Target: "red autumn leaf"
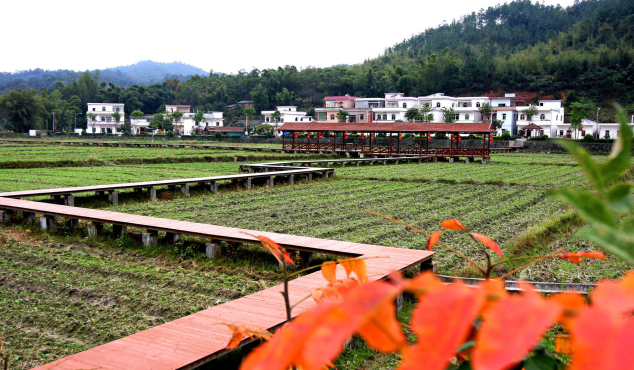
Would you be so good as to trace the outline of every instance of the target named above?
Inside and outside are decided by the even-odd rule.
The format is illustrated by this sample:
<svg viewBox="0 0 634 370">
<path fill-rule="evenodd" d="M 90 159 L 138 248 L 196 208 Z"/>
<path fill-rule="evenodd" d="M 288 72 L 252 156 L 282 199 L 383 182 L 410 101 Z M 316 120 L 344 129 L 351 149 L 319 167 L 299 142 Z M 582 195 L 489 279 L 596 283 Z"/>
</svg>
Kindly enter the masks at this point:
<svg viewBox="0 0 634 370">
<path fill-rule="evenodd" d="M 378 312 L 382 312 L 382 306 L 393 302 L 400 290 L 392 285 L 382 281 L 377 281 L 361 285 L 348 293 L 325 315 L 315 319 L 317 325 L 303 341 L 303 348 L 295 364 L 305 370 L 320 370 L 328 363 L 336 358 L 343 348 L 343 343 L 359 328 Z M 310 311 L 303 315 L 308 315 Z"/>
<path fill-rule="evenodd" d="M 347 278 L 349 279 L 344 279 L 342 282 L 346 287 L 349 290 L 359 285 L 359 283 L 356 279 L 352 278 Z"/>
<path fill-rule="evenodd" d="M 366 342 L 370 347 L 377 350 L 382 353 L 386 353 L 395 352 L 407 344 L 406 339 L 402 332 L 402 328 L 395 315 L 396 311 L 395 305 L 393 301 L 381 305 L 378 311 L 373 315 L 369 319 L 364 325 L 359 328 L 357 332 Z"/>
<path fill-rule="evenodd" d="M 313 299 L 317 302 L 319 302 L 323 297 L 323 292 L 322 288 L 319 288 L 311 290 L 311 295 Z"/>
<path fill-rule="evenodd" d="M 491 304 L 482 316 L 483 322 L 476 341 L 476 348 L 474 352 L 472 365 L 474 370 L 503 369 L 519 361 L 522 357 L 526 356 L 550 326 L 559 316 L 562 310 L 561 306 L 556 302 L 545 299 L 528 284 L 523 283 L 519 286 L 524 291 L 522 295 L 508 295 Z"/>
<path fill-rule="evenodd" d="M 405 285 L 405 290 L 406 290 L 417 295 L 417 296 L 422 295 L 439 288 L 443 286 L 443 283 L 437 278 L 433 272 L 425 272 L 418 275 L 412 279 L 407 281 Z"/>
<path fill-rule="evenodd" d="M 472 236 L 477 239 L 481 242 L 500 256 L 500 258 L 503 258 L 503 254 L 501 249 L 498 244 L 488 237 L 484 235 L 476 233 L 471 233 Z"/>
<path fill-rule="evenodd" d="M 562 334 L 558 334 L 555 338 L 554 342 L 555 346 L 555 352 L 566 355 L 571 355 L 573 354 L 572 347 L 572 343 L 570 337 L 567 336 Z"/>
<path fill-rule="evenodd" d="M 504 281 L 497 279 L 488 279 L 479 284 L 480 288 L 485 292 L 487 301 L 493 302 L 498 300 L 503 297 L 507 296 L 507 292 L 506 290 Z"/>
<path fill-rule="evenodd" d="M 343 294 L 347 293 L 349 289 L 340 281 L 336 281 L 333 285 L 333 287 L 337 293 L 338 296 L 342 296 Z"/>
<path fill-rule="evenodd" d="M 606 310 L 620 314 L 626 313 L 634 310 L 634 272 L 629 272 L 619 281 L 601 280 L 591 294 L 591 299 L 593 303 L 593 306 L 606 308 Z"/>
<path fill-rule="evenodd" d="M 364 260 L 360 259 L 346 259 L 344 260 L 338 260 L 341 265 L 343 266 L 346 271 L 347 276 L 349 277 L 350 273 L 353 272 L 356 274 L 360 282 L 367 282 L 367 267 Z"/>
<path fill-rule="evenodd" d="M 283 261 L 290 264 L 295 265 L 294 261 L 290 257 L 286 250 L 270 239 L 268 237 L 249 234 L 247 234 L 255 237 L 259 239 L 264 247 L 275 256 L 277 260 L 281 263 Z"/>
<path fill-rule="evenodd" d="M 571 252 L 567 252 L 569 253 L 565 253 L 557 254 L 556 256 L 561 259 L 567 260 L 573 263 L 577 264 L 581 262 L 583 260 L 582 259 L 577 253 Z"/>
<path fill-rule="evenodd" d="M 441 227 L 446 228 L 444 229 L 459 230 L 466 230 L 466 229 L 460 221 L 456 219 L 451 219 L 449 220 L 443 220 L 441 223 Z"/>
<path fill-rule="evenodd" d="M 322 318 L 330 313 L 339 304 L 333 301 L 321 303 L 312 309 L 296 318 L 291 322 L 277 331 L 270 340 L 255 348 L 243 361 L 240 368 L 242 370 L 287 370 L 293 365 L 298 365 L 300 356 L 305 346 L 305 340 L 312 335 L 314 330 L 318 330 Z"/>
<path fill-rule="evenodd" d="M 323 263 L 322 262 L 321 270 L 322 274 L 327 281 L 331 284 L 333 284 L 336 280 L 336 270 L 337 264 L 333 261 L 328 261 Z"/>
<path fill-rule="evenodd" d="M 581 294 L 577 293 L 569 292 L 555 294 L 547 299 L 557 302 L 563 309 L 561 317 L 557 320 L 568 330 L 570 329 L 571 320 L 575 319 L 581 311 L 587 307 L 585 298 Z"/>
<path fill-rule="evenodd" d="M 269 331 L 264 330 L 248 328 L 244 326 L 240 325 L 229 324 L 225 323 L 224 325 L 228 327 L 233 333 L 232 337 L 226 348 L 227 349 L 233 349 L 237 347 L 243 339 L 245 335 L 251 338 L 257 337 L 258 338 L 268 340 L 272 335 Z"/>
<path fill-rule="evenodd" d="M 609 370 L 634 369 L 634 351 L 632 351 L 632 343 L 634 343 L 634 317 L 626 318 L 612 310 L 601 307 L 591 307 L 582 311 L 573 323 L 571 330 L 573 355 L 570 370 L 585 370 L 594 369 Z"/>
<path fill-rule="evenodd" d="M 439 239 L 442 234 L 442 232 L 438 232 L 434 231 L 430 237 L 427 244 L 426 248 L 427 250 L 431 250 L 439 240 Z"/>
<path fill-rule="evenodd" d="M 236 349 L 244 337 L 245 336 L 245 332 L 244 327 L 235 327 L 229 326 L 229 327 L 233 332 L 233 334 L 231 338 L 229 343 L 227 344 L 226 349 Z"/>
<path fill-rule="evenodd" d="M 589 258 L 601 259 L 607 261 L 607 259 L 603 253 L 595 251 L 592 251 L 588 252 L 579 252 L 577 253 L 580 257 Z"/>
<path fill-rule="evenodd" d="M 485 301 L 483 291 L 479 289 L 474 289 L 461 283 L 444 285 L 429 292 L 422 297 L 412 316 L 411 327 L 418 337 L 417 343 L 403 351 L 403 360 L 399 369 L 414 369 L 441 370 L 446 368 L 459 346 L 463 343 L 470 332 L 474 321 Z"/>
</svg>

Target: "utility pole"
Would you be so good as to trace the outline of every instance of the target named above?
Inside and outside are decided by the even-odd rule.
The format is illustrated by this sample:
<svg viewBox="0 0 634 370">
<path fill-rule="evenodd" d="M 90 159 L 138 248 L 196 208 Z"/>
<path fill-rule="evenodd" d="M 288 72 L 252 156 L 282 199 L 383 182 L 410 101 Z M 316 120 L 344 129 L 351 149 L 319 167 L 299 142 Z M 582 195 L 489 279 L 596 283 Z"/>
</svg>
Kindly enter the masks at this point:
<svg viewBox="0 0 634 370">
<path fill-rule="evenodd" d="M 81 114 L 81 112 L 76 114 L 75 113 L 74 119 L 75 123 L 74 128 L 76 131 L 76 119 L 77 115 Z"/>
<path fill-rule="evenodd" d="M 596 138 L 599 139 L 600 137 L 599 131 L 598 130 L 599 116 L 599 112 L 601 108 L 599 107 L 597 110 L 597 117 L 595 127 Z"/>
</svg>

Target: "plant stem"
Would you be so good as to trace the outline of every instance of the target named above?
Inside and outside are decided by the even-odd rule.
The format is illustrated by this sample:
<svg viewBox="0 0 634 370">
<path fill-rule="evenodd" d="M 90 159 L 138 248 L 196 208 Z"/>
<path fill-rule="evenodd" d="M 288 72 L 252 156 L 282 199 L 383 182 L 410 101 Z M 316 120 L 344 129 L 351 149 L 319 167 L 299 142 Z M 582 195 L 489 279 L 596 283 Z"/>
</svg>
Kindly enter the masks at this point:
<svg viewBox="0 0 634 370">
<path fill-rule="evenodd" d="M 550 258 L 559 253 L 567 249 L 567 247 L 558 250 L 547 255 L 541 257 L 531 262 L 513 270 L 513 271 L 509 272 L 506 274 L 502 275 L 499 279 L 503 279 L 517 272 L 518 271 L 528 267 L 541 261 L 545 259 Z"/>
<path fill-rule="evenodd" d="M 404 222 L 397 220 L 393 218 L 373 211 L 365 210 L 368 213 L 382 217 L 397 223 L 401 224 L 430 238 L 430 235 L 423 231 L 419 229 Z M 486 275 L 486 271 L 475 262 L 463 254 L 445 244 L 445 243 L 439 241 L 438 244 L 446 248 L 452 252 L 458 255 L 464 259 L 469 263 L 470 263 L 480 270 L 483 275 Z"/>
<path fill-rule="evenodd" d="M 283 258 L 281 260 L 283 273 L 284 283 L 284 292 L 282 293 L 284 297 L 285 305 L 286 309 L 287 321 L 290 322 L 291 320 L 291 310 L 288 291 L 288 279 L 286 271 L 286 263 Z"/>
</svg>

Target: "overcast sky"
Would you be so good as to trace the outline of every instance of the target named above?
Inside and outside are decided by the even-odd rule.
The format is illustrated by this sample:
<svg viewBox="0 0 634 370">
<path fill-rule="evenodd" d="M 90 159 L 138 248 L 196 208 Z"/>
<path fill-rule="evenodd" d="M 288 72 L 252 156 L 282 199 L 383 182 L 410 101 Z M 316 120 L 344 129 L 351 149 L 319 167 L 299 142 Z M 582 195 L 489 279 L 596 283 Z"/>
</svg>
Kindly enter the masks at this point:
<svg viewBox="0 0 634 370">
<path fill-rule="evenodd" d="M 210 71 L 234 73 L 242 69 L 250 70 L 254 67 L 261 69 L 292 65 L 302 68 L 309 66 L 325 67 L 337 64 L 354 64 L 381 54 L 385 48 L 430 28 L 472 12 L 498 4 L 499 0 L 443 0 L 359 1 L 355 0 L 318 2 L 314 1 L 259 0 L 205 1 L 139 1 L 135 0 L 83 1 L 58 0 L 54 1 L 4 0 L 0 6 L 3 15 L 0 27 L 3 51 L 0 61 L 0 71 L 9 72 L 39 68 L 54 70 L 58 69 L 89 70 L 132 64 L 142 60 L 165 62 L 180 61 Z M 547 4 L 573 5 L 574 0 L 543 0 Z"/>
</svg>

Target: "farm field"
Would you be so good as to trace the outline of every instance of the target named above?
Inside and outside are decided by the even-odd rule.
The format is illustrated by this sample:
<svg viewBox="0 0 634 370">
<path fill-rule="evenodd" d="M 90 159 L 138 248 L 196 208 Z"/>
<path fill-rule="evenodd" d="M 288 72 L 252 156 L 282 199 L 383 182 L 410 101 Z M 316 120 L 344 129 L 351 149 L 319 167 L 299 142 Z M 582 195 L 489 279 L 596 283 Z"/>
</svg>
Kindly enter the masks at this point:
<svg viewBox="0 0 634 370">
<path fill-rule="evenodd" d="M 568 210 L 548 194 L 549 190 L 561 185 L 588 186 L 579 168 L 570 161 L 564 167 L 556 162 L 567 161 L 561 154 L 495 154 L 491 164 L 437 163 L 338 167 L 335 179 L 270 187 L 255 186 L 252 190 L 224 190 L 219 193 L 193 192 L 189 198 L 178 194 L 155 202 L 124 197 L 116 208 L 99 201 L 87 205 L 116 211 L 234 227 L 375 244 L 401 248 L 423 249 L 428 241 L 425 237 L 402 226 L 363 212 L 369 210 L 386 214 L 427 231 L 439 230 L 440 220 L 456 217 L 472 230 L 489 236 L 498 242 L 507 256 L 542 254 L 567 246 L 572 250 L 597 250 L 592 244 L 569 238 L 579 224 L 567 221 Z M 184 237 L 184 245 L 140 248 L 138 230 L 128 238 L 87 240 L 82 232 L 73 234 L 62 227 L 53 232 L 38 231 L 31 225 L 0 226 L 0 334 L 6 340 L 15 368 L 35 366 L 256 291 L 280 283 L 278 267 L 271 257 L 257 247 L 226 248 L 226 257 L 209 261 L 194 250 L 186 248 L 195 240 Z M 6 191 L 220 175 L 237 173 L 240 162 L 193 162 L 153 164 L 118 164 L 82 167 L 14 169 L 0 171 L 0 191 Z M 585 261 L 578 265 L 559 260 L 549 260 L 524 271 L 516 277 L 528 280 L 562 282 L 594 282 L 604 277 L 617 278 L 632 266 L 608 256 L 609 262 Z M 393 368 L 394 356 L 380 356 L 354 340 L 352 346 L 336 364 L 337 368 Z M 438 247 L 435 259 L 439 264 L 439 273 L 467 277 L 475 276 L 460 258 Z M 469 239 L 456 232 L 445 232 L 442 240 L 478 261 L 482 259 Z M 115 157 L 127 148 L 87 148 L 101 149 Z M 168 149 L 144 149 L 162 155 Z M 405 316 L 412 306 L 415 302 L 406 302 Z"/>
<path fill-rule="evenodd" d="M 35 143 L 33 144 L 59 145 L 55 142 L 114 142 L 112 143 L 129 142 L 133 143 L 140 142 L 146 143 L 149 142 L 171 144 L 190 144 L 211 145 L 234 146 L 260 147 L 267 148 L 276 148 L 281 147 L 281 144 L 273 143 L 250 143 L 238 142 L 234 143 L 230 141 L 204 140 L 189 140 L 185 139 L 181 140 L 160 140 L 156 139 L 152 141 L 151 136 L 136 136 L 117 139 L 95 139 L 88 136 L 84 136 L 80 138 L 70 137 L 60 139 L 55 137 L 35 139 L 18 139 L 22 141 L 26 140 Z M 0 145 L 23 145 L 21 144 L 1 143 Z M 9 141 L 13 139 L 5 139 Z"/>
</svg>

